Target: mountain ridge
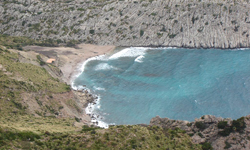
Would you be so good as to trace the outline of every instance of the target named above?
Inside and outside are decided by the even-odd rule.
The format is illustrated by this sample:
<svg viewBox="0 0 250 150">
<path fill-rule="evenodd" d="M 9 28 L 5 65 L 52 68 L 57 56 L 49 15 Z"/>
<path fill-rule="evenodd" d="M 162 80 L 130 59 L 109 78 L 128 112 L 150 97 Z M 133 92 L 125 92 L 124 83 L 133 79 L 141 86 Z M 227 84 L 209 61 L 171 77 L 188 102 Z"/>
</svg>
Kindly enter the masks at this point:
<svg viewBox="0 0 250 150">
<path fill-rule="evenodd" d="M 203 48 L 237 48 L 250 47 L 250 40 L 249 36 L 250 32 L 250 8 L 249 1 L 245 0 L 232 1 L 228 0 L 193 0 L 166 1 L 160 0 L 143 0 L 139 1 L 133 0 L 105 1 L 97 0 L 93 1 L 75 0 L 65 1 L 61 0 L 36 1 L 38 0 L 20 0 L 11 2 L 5 1 L 1 1 L 0 28 L 0 33 L 5 34 L 19 36 L 26 36 L 35 39 L 52 39 L 60 42 L 77 41 L 94 44 L 101 45 L 130 46 L 153 46 Z"/>
</svg>

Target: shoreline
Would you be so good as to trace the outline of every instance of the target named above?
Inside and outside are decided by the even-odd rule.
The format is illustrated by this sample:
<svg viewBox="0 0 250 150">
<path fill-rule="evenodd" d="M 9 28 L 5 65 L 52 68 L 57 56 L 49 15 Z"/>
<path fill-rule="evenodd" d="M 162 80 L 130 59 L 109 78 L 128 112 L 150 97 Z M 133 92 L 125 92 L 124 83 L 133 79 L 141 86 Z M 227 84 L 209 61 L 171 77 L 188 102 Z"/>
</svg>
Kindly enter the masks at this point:
<svg viewBox="0 0 250 150">
<path fill-rule="evenodd" d="M 89 114 L 90 118 L 91 116 L 91 121 L 96 125 L 101 127 L 108 128 L 109 125 L 101 120 L 99 119 L 101 118 L 102 120 L 102 118 L 101 114 L 97 114 L 93 113 L 93 111 L 97 106 L 99 102 L 100 99 L 99 96 L 98 95 L 94 95 L 94 97 L 98 97 L 98 98 L 95 99 L 95 101 L 91 102 L 86 106 L 88 107 L 85 107 L 86 114 Z M 140 47 L 143 48 L 154 49 L 154 48 L 171 49 L 178 49 L 178 47 Z M 85 63 L 85 62 L 89 62 L 87 61 L 93 58 L 94 59 L 102 58 L 100 57 L 102 56 L 96 57 L 97 56 L 90 58 L 86 60 L 82 66 L 83 67 L 84 67 Z M 244 50 L 248 48 L 241 48 L 239 49 L 228 49 L 229 51 L 233 50 L 237 51 L 238 50 Z M 119 47 L 115 49 L 118 50 L 122 50 L 130 47 Z M 88 91 L 89 91 L 91 90 L 87 90 L 89 89 L 84 87 L 82 88 Z M 183 49 L 188 49 L 186 48 L 180 47 Z M 203 49 L 197 49 L 200 50 L 205 50 Z M 139 48 L 137 47 L 132 47 L 135 48 Z M 189 48 L 192 49 L 196 49 L 194 48 Z M 221 50 L 223 49 L 219 49 L 217 50 Z M 81 69 L 83 70 L 85 68 Z M 89 92 L 89 93 L 93 94 L 90 92 Z M 118 51 L 117 53 L 119 53 Z M 100 118 L 99 117 L 100 115 Z"/>
<path fill-rule="evenodd" d="M 60 78 L 69 85 L 71 86 L 72 90 L 80 101 L 83 111 L 83 117 L 86 118 L 87 122 L 84 122 L 90 125 L 95 125 L 106 128 L 109 126 L 105 122 L 101 121 L 98 114 L 91 113 L 94 109 L 95 105 L 99 103 L 100 97 L 90 92 L 87 86 L 78 87 L 74 87 L 74 80 L 84 71 L 84 67 L 88 61 L 94 60 L 102 57 L 106 55 L 106 54 L 110 54 L 116 50 L 121 50 L 129 47 L 102 46 L 86 44 L 78 44 L 78 48 L 62 47 L 50 47 L 30 46 L 26 46 L 25 49 L 34 51 L 44 56 L 44 60 L 55 57 L 58 58 L 54 64 L 61 70 L 63 75 Z M 192 47 L 188 48 L 182 47 L 168 47 L 148 46 L 150 47 L 144 46 L 137 46 L 139 47 L 148 48 L 152 48 L 179 49 L 177 48 L 186 49 L 205 49 L 203 48 L 196 48 Z M 248 48 L 235 48 L 233 49 L 226 49 L 229 50 L 243 50 Z M 225 50 L 223 49 L 217 49 L 220 50 Z M 210 49 L 215 49 L 214 47 Z"/>
<path fill-rule="evenodd" d="M 55 70 L 51 70 L 49 67 L 45 66 L 46 69 L 53 77 L 58 78 L 67 84 L 71 86 L 72 90 L 72 91 L 78 100 L 77 104 L 78 103 L 82 106 L 83 112 L 82 117 L 85 118 L 85 124 L 91 125 L 95 124 L 91 121 L 93 117 L 93 115 L 86 114 L 86 109 L 90 103 L 96 103 L 97 97 L 97 96 L 91 93 L 87 90 L 87 88 L 80 90 L 82 89 L 74 89 L 73 86 L 73 81 L 82 73 L 83 69 L 83 67 L 88 60 L 92 58 L 98 57 L 111 53 L 115 50 L 116 47 L 112 45 L 102 46 L 87 44 L 80 44 L 76 46 L 78 48 L 66 47 L 52 47 L 30 46 L 26 46 L 25 45 L 24 50 L 30 51 L 32 53 L 36 53 L 35 55 L 39 54 L 43 60 L 45 62 L 51 58 L 54 58 L 55 60 L 52 64 L 56 66 L 60 69 L 60 74 L 55 74 Z"/>
<path fill-rule="evenodd" d="M 85 112 L 91 119 L 91 123 L 94 125 L 104 128 L 108 128 L 109 126 L 110 125 L 106 123 L 101 120 L 102 118 L 101 114 L 97 114 L 93 113 L 93 111 L 98 104 L 100 100 L 100 98 L 99 96 L 94 94 L 93 92 L 92 94 L 88 88 L 89 87 L 83 86 L 78 88 L 73 86 L 75 85 L 73 83 L 72 81 L 71 86 L 72 88 L 77 91 L 79 90 L 85 92 L 86 92 L 92 95 L 94 99 L 85 104 L 84 110 L 85 108 Z M 89 61 L 98 59 L 106 55 L 107 54 L 102 55 L 98 55 L 88 58 L 78 65 L 82 67 L 78 67 L 77 75 L 75 74 L 74 79 L 75 79 L 80 75 L 82 71 L 84 71 L 85 66 L 88 62 Z M 156 48 L 171 49 L 179 49 L 177 48 L 184 49 L 194 49 L 201 50 L 204 48 L 194 48 L 176 47 L 145 47 L 147 46 L 143 47 L 137 46 L 133 48 L 145 48 L 152 49 Z M 120 51 L 127 48 L 131 48 L 129 47 L 117 47 L 112 51 L 116 50 Z M 244 50 L 248 48 L 238 48 L 236 49 L 225 49 L 228 50 Z M 225 50 L 223 49 L 216 49 L 219 50 Z M 213 49 L 215 48 L 210 48 Z M 184 119 L 183 121 L 185 121 Z"/>
</svg>

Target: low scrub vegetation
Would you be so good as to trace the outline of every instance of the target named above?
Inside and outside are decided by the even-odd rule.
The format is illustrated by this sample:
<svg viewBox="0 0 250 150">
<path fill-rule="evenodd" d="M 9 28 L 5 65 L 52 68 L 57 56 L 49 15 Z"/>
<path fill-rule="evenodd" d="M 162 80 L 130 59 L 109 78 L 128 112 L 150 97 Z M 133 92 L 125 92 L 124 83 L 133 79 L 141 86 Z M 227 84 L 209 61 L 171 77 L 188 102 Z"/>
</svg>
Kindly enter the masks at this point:
<svg viewBox="0 0 250 150">
<path fill-rule="evenodd" d="M 80 43 L 79 41 L 73 40 L 65 42 L 59 39 L 57 40 L 50 39 L 42 40 L 35 40 L 30 38 L 17 36 L 11 36 L 0 34 L 0 45 L 4 46 L 9 49 L 12 49 L 23 50 L 23 47 L 29 45 L 47 46 L 52 47 L 56 47 L 60 45 L 58 44 L 62 44 L 71 47 L 73 47 Z"/>
<path fill-rule="evenodd" d="M 138 125 L 128 126 L 119 125 L 121 126 L 113 126 L 108 129 L 103 129 L 91 127 L 84 126 L 82 131 L 70 133 L 52 133 L 48 131 L 38 134 L 33 132 L 27 131 L 21 131 L 5 128 L 0 128 L 0 137 L 1 143 L 0 147 L 7 149 L 13 147 L 24 149 L 28 146 L 32 149 L 142 149 L 202 149 L 202 146 L 197 144 L 193 144 L 190 139 L 182 130 L 178 129 L 173 130 L 169 129 L 165 129 L 158 127 L 151 126 L 143 127 Z"/>
<path fill-rule="evenodd" d="M 230 125 L 228 125 L 224 122 L 219 122 L 218 124 L 218 128 L 223 129 L 222 131 L 219 131 L 219 134 L 223 136 L 227 136 L 231 134 L 229 133 L 235 132 L 242 133 L 246 127 L 246 124 L 244 120 L 244 117 L 242 117 L 236 120 L 233 120 L 232 124 Z"/>
</svg>

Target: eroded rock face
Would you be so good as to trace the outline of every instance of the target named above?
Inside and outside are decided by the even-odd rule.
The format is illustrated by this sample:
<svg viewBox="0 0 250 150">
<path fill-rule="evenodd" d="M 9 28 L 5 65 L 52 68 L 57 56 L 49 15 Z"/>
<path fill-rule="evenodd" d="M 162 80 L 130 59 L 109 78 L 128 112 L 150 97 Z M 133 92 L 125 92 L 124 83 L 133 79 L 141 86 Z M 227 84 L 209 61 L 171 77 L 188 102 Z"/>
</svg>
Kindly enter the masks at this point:
<svg viewBox="0 0 250 150">
<path fill-rule="evenodd" d="M 242 118 L 242 122 L 245 122 L 245 126 L 243 130 L 239 132 L 235 128 L 233 124 L 234 124 L 232 119 L 224 119 L 220 117 L 217 117 L 209 115 L 205 115 L 200 118 L 194 120 L 196 121 L 192 122 L 177 120 L 173 120 L 166 118 L 161 118 L 158 116 L 154 118 L 151 119 L 150 124 L 150 125 L 154 125 L 159 126 L 165 128 L 169 128 L 173 129 L 178 128 L 187 131 L 185 132 L 191 136 L 194 143 L 202 143 L 207 142 L 211 143 L 213 148 L 217 150 L 218 149 L 223 149 L 225 148 L 238 150 L 236 149 L 242 149 L 249 150 L 250 148 L 250 115 L 246 116 L 247 117 Z M 234 130 L 230 131 L 230 135 L 223 136 L 220 132 L 224 131 L 226 127 L 228 130 L 230 126 Z M 219 129 L 217 124 L 221 122 L 226 122 L 226 126 L 224 129 L 220 128 Z M 238 119 L 237 122 L 240 122 L 240 119 Z"/>
<path fill-rule="evenodd" d="M 131 46 L 166 46 L 189 47 L 202 47 L 206 48 L 213 47 L 225 48 L 250 47 L 250 3 L 246 0 L 240 0 L 236 1 L 230 0 L 156 0 L 145 1 L 133 0 L 116 1 L 112 0 L 103 2 L 99 1 L 71 0 L 67 1 L 63 0 L 49 0 L 45 1 L 33 0 L 20 0 L 16 1 L 0 1 L 0 33 L 19 36 L 27 36 L 36 39 L 56 39 L 64 41 L 75 40 L 79 40 L 86 43 L 90 43 L 102 45 Z"/>
</svg>

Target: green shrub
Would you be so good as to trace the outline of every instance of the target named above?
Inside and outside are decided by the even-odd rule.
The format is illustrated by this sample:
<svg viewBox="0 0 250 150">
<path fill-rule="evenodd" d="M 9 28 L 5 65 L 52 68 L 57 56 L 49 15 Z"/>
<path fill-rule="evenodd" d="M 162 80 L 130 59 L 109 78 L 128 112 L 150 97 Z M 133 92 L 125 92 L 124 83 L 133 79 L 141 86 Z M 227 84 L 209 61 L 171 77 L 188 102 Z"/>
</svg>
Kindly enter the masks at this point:
<svg viewBox="0 0 250 150">
<path fill-rule="evenodd" d="M 198 135 L 202 138 L 204 138 L 203 134 L 199 132 Z"/>
<path fill-rule="evenodd" d="M 40 55 L 38 55 L 36 56 L 38 60 L 40 65 L 42 66 L 46 64 L 42 59 Z"/>
<path fill-rule="evenodd" d="M 80 119 L 76 117 L 75 116 L 75 120 L 78 122 L 80 122 Z"/>
<path fill-rule="evenodd" d="M 91 34 L 95 34 L 95 30 L 91 29 L 93 30 L 89 30 L 90 35 Z"/>
<path fill-rule="evenodd" d="M 178 34 L 168 34 L 169 38 L 173 38 Z"/>
<path fill-rule="evenodd" d="M 81 11 L 85 11 L 85 9 L 83 8 L 79 8 L 76 10 Z"/>
<path fill-rule="evenodd" d="M 44 143 L 38 140 L 35 141 L 35 142 L 38 146 L 42 146 Z"/>
<path fill-rule="evenodd" d="M 160 31 L 162 32 L 166 32 L 166 29 L 164 25 L 163 25 L 162 29 Z"/>
<path fill-rule="evenodd" d="M 242 117 L 236 120 L 233 120 L 232 125 L 233 130 L 235 127 L 236 129 L 236 131 L 240 133 L 242 133 L 245 128 L 246 128 L 246 124 L 244 120 L 244 117 Z"/>
<path fill-rule="evenodd" d="M 192 23 L 194 24 L 196 20 L 200 19 L 199 18 L 198 16 L 196 17 L 193 16 L 192 19 Z"/>
<path fill-rule="evenodd" d="M 220 121 L 217 126 L 218 126 L 219 129 L 224 129 L 227 125 L 227 121 Z"/>
<path fill-rule="evenodd" d="M 96 129 L 97 128 L 90 127 L 86 125 L 85 124 L 82 128 L 83 133 L 85 131 L 86 132 L 87 131 L 91 131 Z"/>
<path fill-rule="evenodd" d="M 144 34 L 144 31 L 142 30 L 140 30 L 140 36 L 141 38 Z"/>
<path fill-rule="evenodd" d="M 232 147 L 231 144 L 226 141 L 225 140 L 225 145 L 224 149 L 228 149 L 228 148 Z"/>
<path fill-rule="evenodd" d="M 153 16 L 156 16 L 158 14 L 154 12 L 150 14 Z"/>
<path fill-rule="evenodd" d="M 211 143 L 205 142 L 206 143 L 202 143 L 202 150 L 213 150 Z"/>
<path fill-rule="evenodd" d="M 242 117 L 236 120 L 233 120 L 232 125 L 227 127 L 226 125 L 224 128 L 224 130 L 219 132 L 219 134 L 223 136 L 227 136 L 232 132 L 237 132 L 242 133 L 246 127 L 246 124 L 244 120 L 244 117 Z"/>
<path fill-rule="evenodd" d="M 196 122 L 195 125 L 198 129 L 203 130 L 206 128 L 205 124 L 202 122 Z"/>
<path fill-rule="evenodd" d="M 66 46 L 71 47 L 75 47 L 77 43 L 78 45 L 79 43 L 79 41 L 73 40 L 69 41 L 66 43 Z"/>
<path fill-rule="evenodd" d="M 42 66 L 46 64 L 44 61 L 40 61 L 39 64 Z"/>
<path fill-rule="evenodd" d="M 26 140 L 33 141 L 36 139 L 40 139 L 41 137 L 39 135 L 29 131 L 25 131 L 23 132 L 19 132 L 18 135 L 19 138 L 24 141 Z"/>
<path fill-rule="evenodd" d="M 231 127 L 228 127 L 226 128 L 222 131 L 217 132 L 219 133 L 219 135 L 226 136 L 227 136 L 233 131 Z"/>
</svg>

